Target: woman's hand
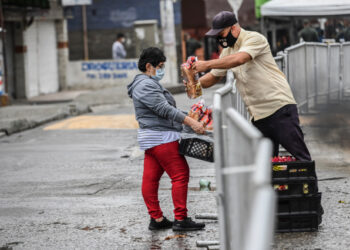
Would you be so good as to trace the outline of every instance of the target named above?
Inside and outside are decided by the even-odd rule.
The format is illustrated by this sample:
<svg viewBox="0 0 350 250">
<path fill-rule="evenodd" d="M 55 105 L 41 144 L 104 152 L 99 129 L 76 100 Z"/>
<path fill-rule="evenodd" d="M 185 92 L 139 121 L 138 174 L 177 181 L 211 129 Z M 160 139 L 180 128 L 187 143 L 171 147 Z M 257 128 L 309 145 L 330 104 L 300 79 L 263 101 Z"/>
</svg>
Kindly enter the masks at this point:
<svg viewBox="0 0 350 250">
<path fill-rule="evenodd" d="M 191 127 L 197 134 L 203 134 L 205 133 L 205 129 L 203 123 L 196 121 L 195 121 Z"/>
<path fill-rule="evenodd" d="M 204 134 L 205 132 L 205 128 L 203 124 L 188 116 L 186 116 L 184 120 L 184 124 L 189 126 L 198 134 Z"/>
</svg>

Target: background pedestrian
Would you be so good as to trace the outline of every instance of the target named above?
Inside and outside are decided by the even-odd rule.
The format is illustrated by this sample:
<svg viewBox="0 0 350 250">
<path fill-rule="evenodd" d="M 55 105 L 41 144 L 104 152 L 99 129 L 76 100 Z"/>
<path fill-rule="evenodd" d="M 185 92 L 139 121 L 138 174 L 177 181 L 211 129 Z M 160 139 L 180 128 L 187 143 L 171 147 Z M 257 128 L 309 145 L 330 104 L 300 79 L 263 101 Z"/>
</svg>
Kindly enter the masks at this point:
<svg viewBox="0 0 350 250">
<path fill-rule="evenodd" d="M 112 49 L 112 55 L 114 60 L 123 59 L 125 58 L 127 54 L 123 44 L 125 43 L 125 38 L 124 34 L 120 33 L 116 35 L 118 36 L 117 37 L 116 40 L 113 44 Z"/>
</svg>

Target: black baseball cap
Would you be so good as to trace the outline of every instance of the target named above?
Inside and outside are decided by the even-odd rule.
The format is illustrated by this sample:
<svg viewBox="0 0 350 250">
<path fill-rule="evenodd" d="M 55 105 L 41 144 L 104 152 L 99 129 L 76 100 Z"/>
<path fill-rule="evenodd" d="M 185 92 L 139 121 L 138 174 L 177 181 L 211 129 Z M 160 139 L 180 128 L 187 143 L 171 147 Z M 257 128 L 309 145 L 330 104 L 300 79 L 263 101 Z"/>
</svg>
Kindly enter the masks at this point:
<svg viewBox="0 0 350 250">
<path fill-rule="evenodd" d="M 229 11 L 221 11 L 213 18 L 212 25 L 212 29 L 207 32 L 206 35 L 207 36 L 217 36 L 221 31 L 227 27 L 229 27 L 237 23 L 237 20 L 235 14 Z"/>
</svg>

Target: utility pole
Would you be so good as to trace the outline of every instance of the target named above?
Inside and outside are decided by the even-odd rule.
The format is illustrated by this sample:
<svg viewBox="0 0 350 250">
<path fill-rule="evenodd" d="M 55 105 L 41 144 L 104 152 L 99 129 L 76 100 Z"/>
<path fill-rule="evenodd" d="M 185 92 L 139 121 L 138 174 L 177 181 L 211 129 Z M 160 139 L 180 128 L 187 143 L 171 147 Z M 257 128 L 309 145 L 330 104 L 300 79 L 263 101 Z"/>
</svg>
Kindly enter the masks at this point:
<svg viewBox="0 0 350 250">
<path fill-rule="evenodd" d="M 7 94 L 6 94 L 8 91 L 8 87 L 6 83 L 7 77 L 6 56 L 6 39 L 5 32 L 6 32 L 5 28 L 5 24 L 2 0 L 0 0 L 0 25 L 1 29 L 0 48 L 0 96 L 0 107 L 9 105 L 9 98 Z"/>
<path fill-rule="evenodd" d="M 83 34 L 83 40 L 84 56 L 84 60 L 88 60 L 89 58 L 88 44 L 87 23 L 87 19 L 86 6 L 88 5 L 92 5 L 94 1 L 90 0 L 61 0 L 61 3 L 63 7 L 66 6 L 72 6 L 81 5 L 82 22 Z"/>
<path fill-rule="evenodd" d="M 86 8 L 86 5 L 82 5 L 82 14 L 83 30 L 83 34 L 84 52 L 84 60 L 88 60 L 89 58 L 88 43 L 87 26 Z"/>
<path fill-rule="evenodd" d="M 166 72 L 164 82 L 168 84 L 179 84 L 178 77 L 178 67 L 177 63 L 176 42 L 174 22 L 173 0 L 160 0 L 161 25 L 161 30 L 163 38 L 164 48 L 164 52 L 167 59 L 165 66 Z"/>
<path fill-rule="evenodd" d="M 0 66 L 0 71 L 2 71 L 0 77 L 0 95 L 1 95 L 7 92 L 7 86 L 5 83 L 6 78 L 7 74 L 6 67 L 6 63 L 5 46 L 6 42 L 5 31 L 5 24 L 3 10 L 2 1 L 0 0 L 0 29 L 1 35 L 0 40 L 1 38 L 0 47 L 1 45 L 0 51 L 1 53 L 0 54 L 2 58 L 0 58 L 1 61 Z"/>
</svg>

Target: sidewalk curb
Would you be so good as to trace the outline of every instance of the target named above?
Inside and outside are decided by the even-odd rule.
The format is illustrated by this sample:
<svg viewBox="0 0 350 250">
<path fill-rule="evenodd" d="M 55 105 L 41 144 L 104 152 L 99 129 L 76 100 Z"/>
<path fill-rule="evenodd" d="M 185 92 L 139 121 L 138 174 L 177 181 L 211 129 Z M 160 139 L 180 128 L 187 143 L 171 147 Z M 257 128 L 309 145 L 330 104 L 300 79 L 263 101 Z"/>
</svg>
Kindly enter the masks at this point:
<svg viewBox="0 0 350 250">
<path fill-rule="evenodd" d="M 49 101 L 40 101 L 24 102 L 35 109 L 35 104 L 53 104 L 62 105 L 63 102 L 66 103 L 63 107 L 61 106 L 57 106 L 57 111 L 55 111 L 55 114 L 49 114 L 43 115 L 38 117 L 38 115 L 27 118 L 27 116 L 20 118 L 14 119 L 10 119 L 0 122 L 0 138 L 6 136 L 10 135 L 30 129 L 37 127 L 50 122 L 64 119 L 68 117 L 72 117 L 87 113 L 92 112 L 92 107 L 97 106 L 105 105 L 106 103 L 111 104 L 115 104 L 119 100 L 114 100 L 110 103 L 104 99 L 102 104 L 98 102 L 92 103 L 84 102 L 84 100 L 77 100 L 75 99 L 70 101 L 68 99 L 61 101 L 55 100 L 51 102 Z M 164 86 L 171 94 L 177 94 L 185 92 L 185 86 L 181 84 L 176 85 L 172 85 Z"/>
<path fill-rule="evenodd" d="M 63 119 L 69 117 L 71 117 L 91 112 L 91 110 L 89 106 L 78 103 L 68 103 L 67 106 L 58 109 L 57 113 L 53 115 L 44 117 L 41 117 L 37 119 L 32 120 L 24 119 L 20 119 L 9 122 L 8 126 L 6 126 L 0 129 L 0 136 L 1 138 L 1 133 L 8 135 L 12 135 L 12 134 L 20 132 L 37 127 L 50 122 Z"/>
</svg>

